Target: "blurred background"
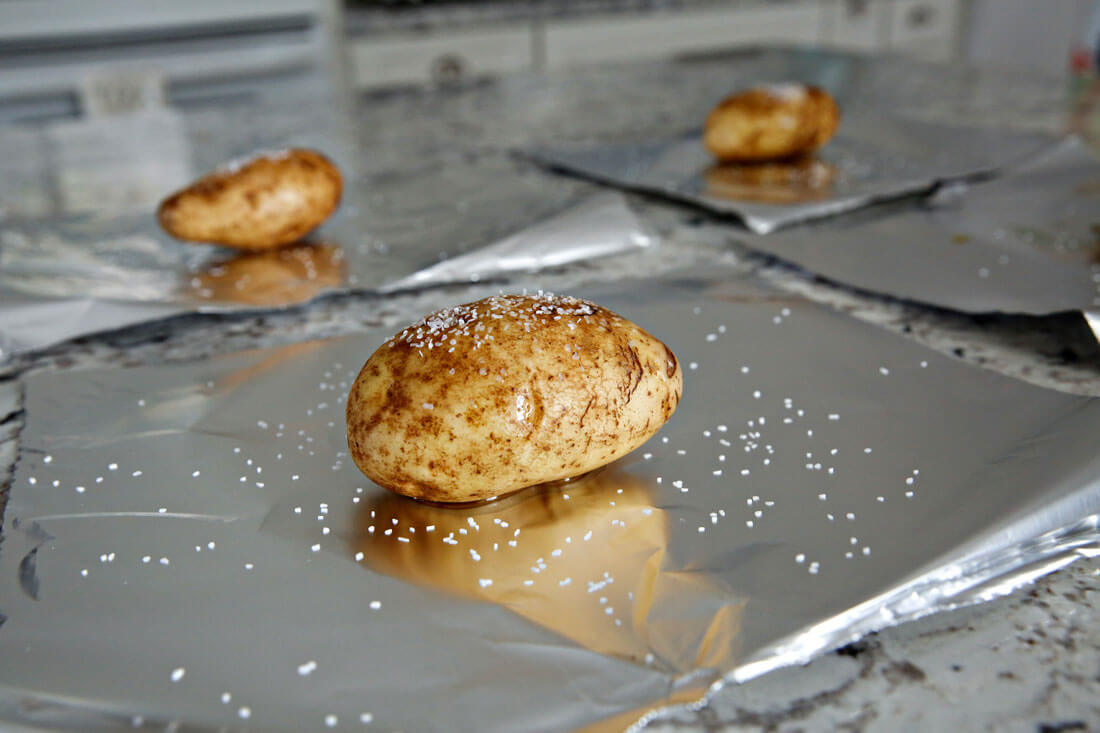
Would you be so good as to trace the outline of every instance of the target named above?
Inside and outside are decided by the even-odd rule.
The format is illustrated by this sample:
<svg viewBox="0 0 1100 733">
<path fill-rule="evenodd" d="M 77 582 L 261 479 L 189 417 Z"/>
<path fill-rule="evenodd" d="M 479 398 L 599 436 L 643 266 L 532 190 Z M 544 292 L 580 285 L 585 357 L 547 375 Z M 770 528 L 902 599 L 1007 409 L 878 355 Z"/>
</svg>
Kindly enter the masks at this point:
<svg viewBox="0 0 1100 733">
<path fill-rule="evenodd" d="M 1070 92 L 1080 94 L 1096 71 L 1100 2 L 1086 0 L 634 0 L 233 0 L 0 0 L 0 122 L 21 122 L 113 113 L 165 102 L 182 107 L 223 103 L 232 98 L 277 95 L 284 85 L 303 82 L 367 92 L 419 85 L 454 85 L 521 70 L 540 73 L 584 65 L 721 51 L 766 43 L 797 43 L 905 55 L 916 59 L 1017 69 L 1065 81 Z"/>
</svg>

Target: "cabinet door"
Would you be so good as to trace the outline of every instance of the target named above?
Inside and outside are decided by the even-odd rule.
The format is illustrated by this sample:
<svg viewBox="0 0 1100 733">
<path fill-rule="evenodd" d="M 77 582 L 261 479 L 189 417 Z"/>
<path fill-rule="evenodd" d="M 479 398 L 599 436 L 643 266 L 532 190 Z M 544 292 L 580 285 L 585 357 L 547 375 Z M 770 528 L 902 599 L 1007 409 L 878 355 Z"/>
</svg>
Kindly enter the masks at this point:
<svg viewBox="0 0 1100 733">
<path fill-rule="evenodd" d="M 959 0 L 894 0 L 890 5 L 891 12 L 889 41 L 890 49 L 927 60 L 938 61 L 950 60 L 954 56 L 960 18 Z"/>
<path fill-rule="evenodd" d="M 529 25 L 518 25 L 510 27 L 451 33 L 437 36 L 389 36 L 377 39 L 364 38 L 352 40 L 349 48 L 354 83 L 359 89 L 414 84 L 459 82 L 466 79 L 527 69 L 532 67 L 532 40 Z"/>
<path fill-rule="evenodd" d="M 96 77 L 124 95 L 139 93 L 125 78 L 156 73 L 168 87 L 170 103 L 174 104 L 239 94 L 278 96 L 286 87 L 298 83 L 328 85 L 331 78 L 329 64 L 334 0 L 54 0 L 0 0 L 0 122 L 80 115 L 88 109 L 76 100 L 88 75 Z"/>
<path fill-rule="evenodd" d="M 824 0 L 823 9 L 823 43 L 838 48 L 869 51 L 880 49 L 886 45 L 889 17 L 888 0 Z"/>
<path fill-rule="evenodd" d="M 740 8 L 700 11 L 657 12 L 640 17 L 628 15 L 573 21 L 548 21 L 545 26 L 546 63 L 550 69 L 585 64 L 665 57 L 688 52 L 698 52 L 774 42 L 800 42 L 813 43 L 818 41 L 821 17 L 818 3 L 799 3 L 784 7 Z"/>
</svg>

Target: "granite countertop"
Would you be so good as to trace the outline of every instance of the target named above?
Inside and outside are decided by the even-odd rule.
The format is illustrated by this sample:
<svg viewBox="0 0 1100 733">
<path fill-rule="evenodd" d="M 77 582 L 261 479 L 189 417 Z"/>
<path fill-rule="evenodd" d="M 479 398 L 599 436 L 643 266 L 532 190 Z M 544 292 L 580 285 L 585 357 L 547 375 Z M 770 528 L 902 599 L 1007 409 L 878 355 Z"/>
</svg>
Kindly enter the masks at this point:
<svg viewBox="0 0 1100 733">
<path fill-rule="evenodd" d="M 1095 554 L 1002 599 L 886 630 L 802 666 L 719 691 L 707 707 L 654 721 L 653 730 L 881 730 L 914 729 L 1081 730 L 1100 728 L 1100 564 Z M 594 190 L 589 183 L 555 179 L 509 153 L 512 148 L 535 142 L 621 139 L 689 129 L 731 84 L 730 68 L 747 58 L 766 70 L 771 52 L 748 51 L 681 62 L 634 64 L 547 75 L 522 74 L 463 88 L 368 96 L 351 101 L 354 140 L 368 178 L 382 182 L 402 176 L 468 175 L 473 182 L 500 166 L 512 166 L 517 180 L 560 200 Z M 822 303 L 975 365 L 1047 387 L 1087 395 L 1100 395 L 1100 347 L 1079 317 L 968 316 L 844 288 L 742 248 L 727 228 L 689 210 L 632 196 L 634 208 L 665 239 L 660 251 L 567 267 L 539 278 L 539 283 L 563 291 L 573 283 L 615 278 L 621 270 L 654 271 L 715 256 L 793 295 Z M 0 375 L 0 462 L 11 472 L 23 419 L 20 378 L 31 371 L 190 360 L 235 350 L 357 332 L 366 325 L 393 324 L 455 294 L 453 287 L 391 300 L 367 295 L 340 295 L 279 312 L 190 316 L 81 339 L 10 360 Z M 1065 86 L 1060 82 L 951 67 L 933 67 L 898 58 L 884 58 L 866 67 L 854 84 L 861 99 L 910 117 L 1025 130 L 1061 131 L 1066 124 Z M 840 74 L 849 73 L 848 56 L 806 53 L 804 63 L 832 63 Z M 473 212 L 491 216 L 495 203 L 490 194 Z"/>
</svg>

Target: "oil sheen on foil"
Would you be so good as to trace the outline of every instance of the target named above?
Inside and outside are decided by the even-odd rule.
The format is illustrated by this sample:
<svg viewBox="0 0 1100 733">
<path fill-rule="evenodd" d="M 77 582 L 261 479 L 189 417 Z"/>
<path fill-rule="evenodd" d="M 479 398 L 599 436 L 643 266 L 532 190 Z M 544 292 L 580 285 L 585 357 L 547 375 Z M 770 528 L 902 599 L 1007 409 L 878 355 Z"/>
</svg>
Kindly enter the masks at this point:
<svg viewBox="0 0 1100 733">
<path fill-rule="evenodd" d="M 0 715 L 27 724 L 157 728 L 176 723 L 198 730 L 245 727 L 269 730 L 570 730 L 602 723 L 624 728 L 656 706 L 701 698 L 709 687 L 801 661 L 876 628 L 995 594 L 1096 548 L 1100 490 L 1100 459 L 1087 438 L 1100 430 L 1100 402 L 1037 388 L 965 365 L 835 312 L 743 282 L 716 266 L 657 279 L 583 288 L 577 292 L 635 321 L 670 345 L 685 369 L 683 403 L 658 435 L 635 452 L 593 475 L 470 508 L 443 508 L 406 501 L 366 481 L 347 456 L 344 416 L 346 392 L 366 357 L 390 335 L 382 332 L 228 355 L 197 363 L 36 374 L 26 378 L 27 418 L 0 546 Z"/>
<path fill-rule="evenodd" d="M 900 119 L 864 108 L 842 117 L 836 136 L 812 158 L 755 165 L 718 164 L 703 146 L 701 132 L 696 129 L 684 135 L 643 141 L 536 147 L 530 150 L 531 157 L 551 168 L 631 190 L 656 194 L 739 218 L 751 231 L 762 235 L 795 223 L 832 216 L 879 201 L 929 191 L 939 182 L 987 176 L 1050 142 L 1040 135 L 998 132 Z"/>
</svg>

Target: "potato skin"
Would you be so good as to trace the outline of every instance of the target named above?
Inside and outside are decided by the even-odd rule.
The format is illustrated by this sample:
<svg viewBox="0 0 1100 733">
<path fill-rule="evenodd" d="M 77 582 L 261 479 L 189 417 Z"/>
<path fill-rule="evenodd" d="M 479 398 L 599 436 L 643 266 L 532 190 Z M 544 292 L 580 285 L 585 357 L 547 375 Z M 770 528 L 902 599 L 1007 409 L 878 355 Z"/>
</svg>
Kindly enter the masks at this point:
<svg viewBox="0 0 1100 733">
<path fill-rule="evenodd" d="M 760 162 L 777 160 L 811 152 L 825 145 L 833 136 L 839 123 L 839 111 L 832 97 L 819 88 L 791 84 L 753 88 L 727 97 L 712 110 L 705 121 L 703 143 L 718 160 L 725 162 Z"/>
<path fill-rule="evenodd" d="M 158 221 L 170 235 L 183 240 L 211 243 L 246 250 L 264 250 L 296 242 L 319 225 L 338 207 L 342 192 L 342 176 L 334 164 L 322 154 L 310 150 L 294 149 L 276 153 L 259 155 L 241 164 L 217 170 L 164 200 L 158 210 Z"/>
<path fill-rule="evenodd" d="M 574 298 L 542 295 L 501 295 L 433 313 L 387 341 L 368 359 L 349 392 L 346 411 L 349 449 L 356 464 L 373 482 L 402 495 L 438 502 L 467 502 L 489 499 L 529 486 L 583 474 L 629 453 L 657 432 L 676 409 L 682 392 L 682 372 L 675 356 L 664 344 L 627 320 L 595 304 Z"/>
</svg>

